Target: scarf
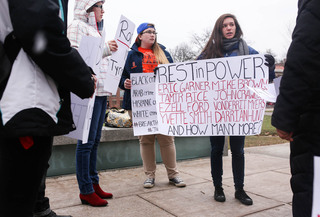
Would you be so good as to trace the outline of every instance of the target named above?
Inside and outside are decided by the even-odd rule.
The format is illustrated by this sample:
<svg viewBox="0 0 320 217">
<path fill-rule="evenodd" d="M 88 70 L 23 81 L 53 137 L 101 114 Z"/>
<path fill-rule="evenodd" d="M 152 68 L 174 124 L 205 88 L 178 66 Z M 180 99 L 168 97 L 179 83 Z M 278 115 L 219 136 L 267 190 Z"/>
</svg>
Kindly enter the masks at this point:
<svg viewBox="0 0 320 217">
<path fill-rule="evenodd" d="M 103 19 L 101 22 L 97 22 L 97 27 L 100 33 L 103 29 Z"/>
<path fill-rule="evenodd" d="M 248 55 L 249 53 L 249 49 L 247 44 L 244 40 L 240 38 L 241 39 L 235 38 L 231 38 L 233 39 L 223 39 L 223 48 L 226 53 L 230 53 L 234 51 L 237 51 L 237 54 L 240 55 Z"/>
</svg>

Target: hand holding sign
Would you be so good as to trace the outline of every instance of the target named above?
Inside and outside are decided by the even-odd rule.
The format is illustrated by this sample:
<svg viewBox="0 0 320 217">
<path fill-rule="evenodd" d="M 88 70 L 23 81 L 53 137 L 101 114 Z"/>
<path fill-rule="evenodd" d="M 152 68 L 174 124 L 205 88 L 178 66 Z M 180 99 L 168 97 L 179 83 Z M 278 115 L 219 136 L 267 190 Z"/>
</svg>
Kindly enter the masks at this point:
<svg viewBox="0 0 320 217">
<path fill-rule="evenodd" d="M 116 52 L 118 50 L 118 46 L 115 40 L 110 40 L 109 42 L 108 40 L 108 45 L 110 49 L 112 52 Z"/>
<path fill-rule="evenodd" d="M 126 79 L 124 83 L 124 87 L 127 89 L 131 89 L 131 80 L 130 79 Z"/>
</svg>

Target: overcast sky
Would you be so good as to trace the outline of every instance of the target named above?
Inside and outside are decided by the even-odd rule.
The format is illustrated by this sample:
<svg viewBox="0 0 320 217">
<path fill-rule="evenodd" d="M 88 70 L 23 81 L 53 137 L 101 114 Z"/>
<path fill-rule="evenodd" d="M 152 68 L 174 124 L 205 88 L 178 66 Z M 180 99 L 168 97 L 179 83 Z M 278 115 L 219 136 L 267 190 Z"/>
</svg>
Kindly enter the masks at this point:
<svg viewBox="0 0 320 217">
<path fill-rule="evenodd" d="M 192 33 L 202 34 L 207 29 L 212 30 L 217 18 L 224 13 L 232 13 L 237 17 L 244 34 L 244 38 L 249 45 L 261 53 L 265 53 L 266 49 L 271 49 L 278 60 L 284 58 L 291 40 L 291 33 L 295 25 L 295 21 L 297 13 L 297 0 L 199 0 L 195 1 L 165 0 L 154 1 L 150 0 L 106 0 L 104 7 L 105 11 L 104 18 L 107 41 L 114 38 L 121 14 L 136 24 L 136 29 L 142 22 L 150 22 L 155 24 L 158 34 L 158 42 L 171 49 L 183 42 L 190 44 Z M 74 0 L 69 0 L 69 23 L 73 17 L 72 9 L 73 11 Z"/>
</svg>

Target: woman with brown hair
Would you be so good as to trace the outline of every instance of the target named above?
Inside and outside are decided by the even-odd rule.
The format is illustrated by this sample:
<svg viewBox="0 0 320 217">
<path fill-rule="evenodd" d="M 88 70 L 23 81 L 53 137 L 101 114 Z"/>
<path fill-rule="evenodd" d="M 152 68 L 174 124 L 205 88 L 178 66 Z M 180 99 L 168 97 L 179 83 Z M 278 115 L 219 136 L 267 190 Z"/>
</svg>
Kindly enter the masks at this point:
<svg viewBox="0 0 320 217">
<path fill-rule="evenodd" d="M 121 89 L 125 90 L 122 107 L 128 110 L 131 115 L 131 97 L 130 92 L 131 86 L 130 73 L 153 73 L 155 68 L 160 64 L 172 63 L 173 61 L 171 56 L 165 49 L 165 47 L 157 43 L 157 33 L 154 24 L 148 23 L 142 23 L 137 30 L 138 35 L 134 44 L 131 49 L 132 49 L 128 54 L 125 66 L 119 86 Z M 141 158 L 142 156 L 144 170 L 147 177 L 143 185 L 146 188 L 153 188 L 155 181 L 156 164 L 155 153 L 155 140 L 156 138 L 160 146 L 161 156 L 167 171 L 168 178 L 170 183 L 178 187 L 185 187 L 186 185 L 179 177 L 179 173 L 177 169 L 176 160 L 176 152 L 174 140 L 174 137 L 160 134 L 155 134 L 151 135 L 147 135 L 139 136 L 140 148 Z"/>
<path fill-rule="evenodd" d="M 258 54 L 258 52 L 246 44 L 246 43 L 242 38 L 243 33 L 238 21 L 234 15 L 230 14 L 223 14 L 217 19 L 211 35 L 206 45 L 197 59 L 208 59 L 226 57 L 244 55 Z M 245 136 L 230 136 L 230 147 L 232 155 L 232 166 L 235 191 L 235 198 L 245 205 L 252 205 L 253 201 L 246 193 L 243 189 L 244 185 L 244 165 L 245 167 L 244 152 Z M 226 201 L 222 186 L 223 163 L 222 158 L 225 141 L 225 136 L 210 136 L 211 150 L 211 171 L 213 182 L 215 188 L 214 199 L 219 202 L 223 202 Z M 269 68 L 269 80 L 274 79 L 274 58 L 270 55 L 266 55 L 266 64 Z"/>
</svg>

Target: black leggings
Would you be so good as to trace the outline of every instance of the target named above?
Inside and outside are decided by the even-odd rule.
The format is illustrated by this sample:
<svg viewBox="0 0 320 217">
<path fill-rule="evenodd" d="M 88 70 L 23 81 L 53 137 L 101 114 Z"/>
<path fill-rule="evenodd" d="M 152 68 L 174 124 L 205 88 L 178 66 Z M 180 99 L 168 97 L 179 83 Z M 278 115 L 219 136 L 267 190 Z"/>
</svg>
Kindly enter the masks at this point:
<svg viewBox="0 0 320 217">
<path fill-rule="evenodd" d="M 233 177 L 236 191 L 238 189 L 242 189 L 244 185 L 244 168 L 245 164 L 244 159 L 244 146 L 245 136 L 230 136 L 230 145 L 232 156 L 232 163 Z M 225 136 L 210 136 L 211 148 L 211 172 L 213 181 L 215 187 L 222 187 L 222 183 L 223 167 L 222 163 L 223 149 L 225 141 Z"/>
<path fill-rule="evenodd" d="M 41 180 L 45 174 L 48 166 L 48 162 L 51 154 L 52 149 L 53 137 L 33 137 L 34 144 L 30 149 L 26 150 L 22 147 L 18 138 L 0 138 L 0 172 L 1 176 L 0 181 L 0 216 L 13 217 L 19 216 L 20 217 L 32 217 L 35 201 L 36 201 Z"/>
</svg>

